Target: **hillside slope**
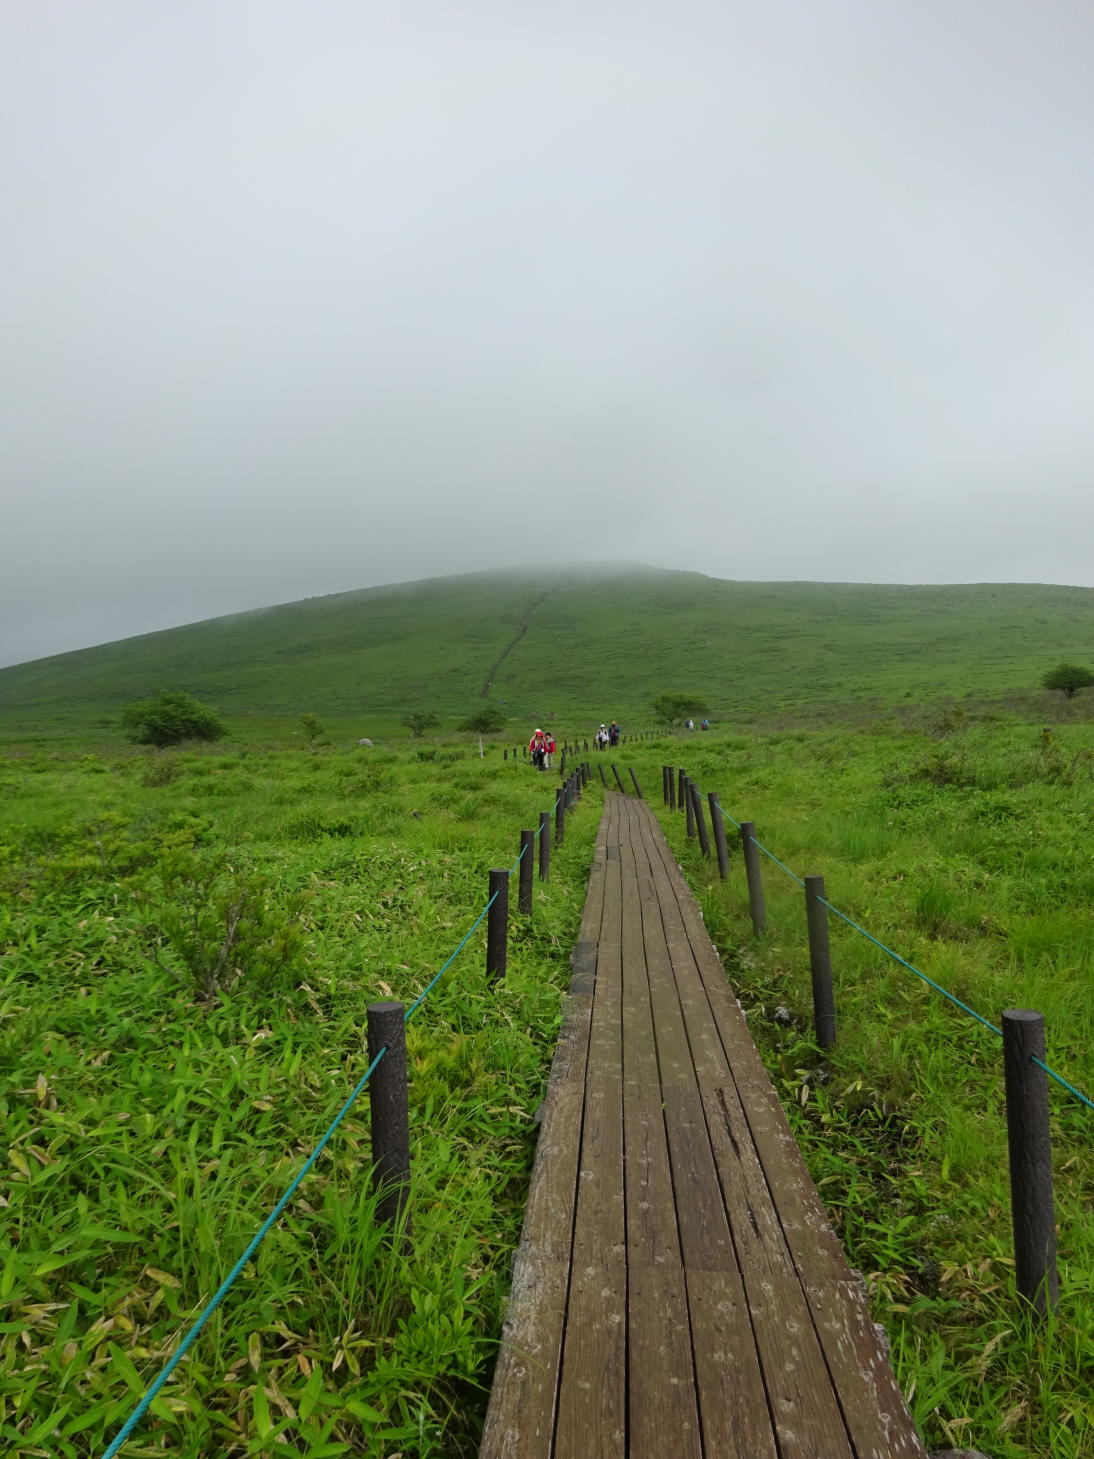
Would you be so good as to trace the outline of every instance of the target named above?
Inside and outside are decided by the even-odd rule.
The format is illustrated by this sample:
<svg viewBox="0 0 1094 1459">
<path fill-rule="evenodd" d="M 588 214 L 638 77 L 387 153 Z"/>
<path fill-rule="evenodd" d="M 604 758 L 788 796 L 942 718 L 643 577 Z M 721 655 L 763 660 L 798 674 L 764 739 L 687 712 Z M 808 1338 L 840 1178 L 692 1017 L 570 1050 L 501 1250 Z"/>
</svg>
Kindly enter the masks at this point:
<svg viewBox="0 0 1094 1459">
<path fill-rule="evenodd" d="M 647 716 L 650 697 L 667 688 L 707 694 L 717 717 L 750 717 L 975 694 L 988 696 L 1031 689 L 1047 668 L 1064 659 L 1094 660 L 1094 589 L 1029 585 L 917 587 L 800 583 L 744 583 L 628 565 L 599 568 L 485 572 L 349 592 L 225 617 L 0 670 L 0 721 L 9 733 L 116 715 L 121 705 L 166 687 L 185 689 L 231 714 L 396 715 L 411 707 L 463 714 L 490 696 L 518 716 Z"/>
</svg>

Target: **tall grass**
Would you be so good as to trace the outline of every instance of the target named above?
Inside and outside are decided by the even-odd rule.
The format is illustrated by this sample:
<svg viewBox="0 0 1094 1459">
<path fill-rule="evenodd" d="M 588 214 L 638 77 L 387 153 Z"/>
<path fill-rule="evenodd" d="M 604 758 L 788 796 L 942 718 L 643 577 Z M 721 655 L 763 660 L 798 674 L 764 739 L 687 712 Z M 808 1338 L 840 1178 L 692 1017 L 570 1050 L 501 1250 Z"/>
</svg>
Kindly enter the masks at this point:
<svg viewBox="0 0 1094 1459">
<path fill-rule="evenodd" d="M 553 802 L 554 779 L 447 746 L 441 764 L 390 751 L 137 754 L 8 759 L 0 770 L 10 829 L 0 858 L 6 903 L 0 918 L 0 1102 L 9 1148 L 0 1254 L 0 1433 L 12 1455 L 82 1456 L 100 1452 L 286 1186 L 364 1068 L 365 1006 L 377 997 L 412 1000 L 485 904 L 487 868 L 513 861 L 520 831 Z M 132 1454 L 469 1455 L 475 1452 L 533 1145 L 534 1126 L 582 899 L 596 806 L 585 803 L 538 891 L 532 925 L 514 925 L 508 978 L 493 991 L 485 987 L 481 940 L 470 945 L 410 1024 L 414 1238 L 407 1255 L 384 1240 L 373 1219 L 367 1113 L 362 1099 L 123 1452 Z M 162 898 L 180 893 L 164 866 L 224 858 L 280 893 L 264 916 L 291 921 L 299 935 L 291 964 L 258 978 L 254 952 L 211 1000 L 163 929 Z"/>
<path fill-rule="evenodd" d="M 1094 1113 L 1051 1085 L 1061 1296 L 1059 1314 L 1040 1330 L 1026 1322 L 1014 1290 L 1000 1040 L 835 918 L 831 927 L 839 1040 L 826 1057 L 812 1039 L 809 971 L 802 889 L 764 861 L 769 931 L 758 943 L 751 938 L 746 887 L 739 853 L 724 884 L 684 835 L 683 816 L 664 813 L 668 833 L 689 875 L 832 1218 L 872 1292 L 876 1316 L 890 1332 L 895 1369 L 929 1447 L 974 1447 L 998 1459 L 1091 1459 L 1094 1439 Z M 1050 1064 L 1089 1093 L 1094 1092 L 1094 901 L 1088 827 L 1094 800 L 1094 728 L 1078 722 L 1045 742 L 1039 723 L 968 721 L 945 735 L 896 727 L 666 742 L 643 751 L 650 783 L 662 758 L 682 765 L 739 820 L 752 820 L 763 843 L 798 874 L 824 873 L 828 898 L 885 943 L 996 1024 L 1004 1007 L 1034 1007 L 1045 1015 Z"/>
</svg>

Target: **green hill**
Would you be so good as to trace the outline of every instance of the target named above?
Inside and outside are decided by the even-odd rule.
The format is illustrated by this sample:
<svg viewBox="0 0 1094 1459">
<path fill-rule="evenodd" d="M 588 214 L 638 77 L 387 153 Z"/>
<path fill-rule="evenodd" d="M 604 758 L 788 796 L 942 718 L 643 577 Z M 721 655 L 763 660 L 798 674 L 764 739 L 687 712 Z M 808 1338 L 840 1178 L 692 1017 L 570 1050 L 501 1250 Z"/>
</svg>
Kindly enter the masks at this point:
<svg viewBox="0 0 1094 1459">
<path fill-rule="evenodd" d="M 0 670 L 0 724 L 8 735 L 86 725 L 162 688 L 182 688 L 232 714 L 273 718 L 307 711 L 368 722 L 422 707 L 449 717 L 466 713 L 488 695 L 517 717 L 648 718 L 649 699 L 665 689 L 705 693 L 717 719 L 767 719 L 788 714 L 831 715 L 970 694 L 988 698 L 1033 690 L 1045 670 L 1063 660 L 1094 661 L 1094 589 L 1036 585 L 906 586 L 729 582 L 697 574 L 629 566 L 484 572 L 342 593 L 210 620 Z"/>
</svg>

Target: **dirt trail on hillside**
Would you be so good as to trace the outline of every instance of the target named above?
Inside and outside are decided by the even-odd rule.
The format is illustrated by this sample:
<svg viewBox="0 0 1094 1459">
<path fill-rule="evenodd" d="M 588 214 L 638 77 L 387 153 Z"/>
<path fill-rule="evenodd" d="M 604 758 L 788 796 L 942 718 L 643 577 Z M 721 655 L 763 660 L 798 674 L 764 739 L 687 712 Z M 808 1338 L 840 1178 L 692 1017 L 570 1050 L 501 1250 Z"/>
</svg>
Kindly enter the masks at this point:
<svg viewBox="0 0 1094 1459">
<path fill-rule="evenodd" d="M 557 585 L 547 589 L 530 603 L 518 625 L 518 631 L 489 669 L 487 678 L 480 692 L 480 697 L 488 698 L 492 685 L 501 666 L 527 632 L 532 616 L 536 609 L 557 589 Z"/>
</svg>

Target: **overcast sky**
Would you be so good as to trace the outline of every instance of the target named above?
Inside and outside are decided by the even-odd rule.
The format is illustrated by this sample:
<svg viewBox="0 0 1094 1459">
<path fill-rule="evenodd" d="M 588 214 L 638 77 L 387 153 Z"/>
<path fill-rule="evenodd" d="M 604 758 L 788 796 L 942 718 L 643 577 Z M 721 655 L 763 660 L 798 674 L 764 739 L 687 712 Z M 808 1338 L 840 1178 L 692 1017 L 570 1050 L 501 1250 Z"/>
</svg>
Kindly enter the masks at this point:
<svg viewBox="0 0 1094 1459">
<path fill-rule="evenodd" d="M 1028 581 L 1094 585 L 1094 10 L 1088 0 L 763 0 L 560 0 L 532 5 L 516 0 L 0 0 L 0 492 L 0 664 L 241 609 L 383 582 L 523 563 L 624 558 L 733 578 L 911 582 Z"/>
</svg>

